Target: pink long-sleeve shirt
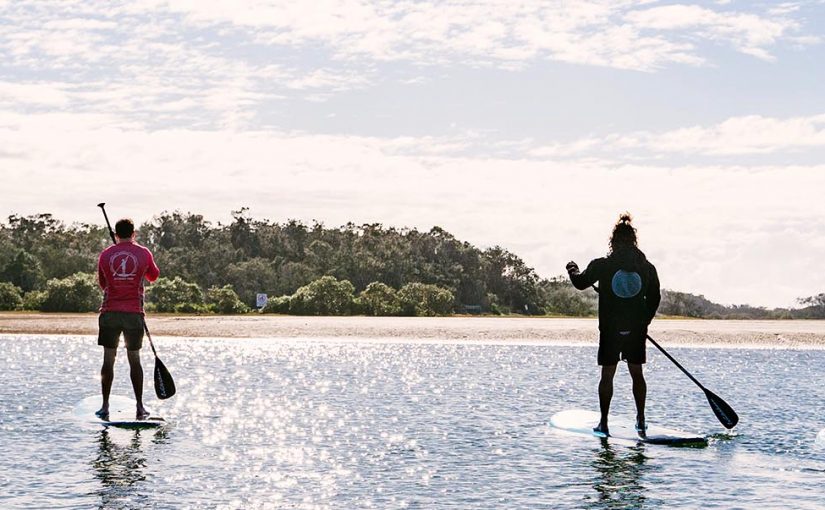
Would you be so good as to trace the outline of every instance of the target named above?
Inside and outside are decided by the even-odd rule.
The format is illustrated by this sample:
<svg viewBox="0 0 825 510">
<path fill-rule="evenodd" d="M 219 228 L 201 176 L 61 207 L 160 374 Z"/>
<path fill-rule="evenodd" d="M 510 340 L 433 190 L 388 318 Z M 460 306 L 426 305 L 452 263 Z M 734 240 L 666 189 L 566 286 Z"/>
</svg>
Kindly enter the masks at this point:
<svg viewBox="0 0 825 510">
<path fill-rule="evenodd" d="M 99 283 L 104 292 L 103 301 L 100 308 L 101 312 L 111 311 L 143 313 L 144 286 L 143 282 L 144 278 L 150 282 L 156 281 L 160 273 L 152 254 L 148 249 L 132 241 L 122 241 L 105 249 L 100 255 L 98 263 L 98 273 Z"/>
</svg>

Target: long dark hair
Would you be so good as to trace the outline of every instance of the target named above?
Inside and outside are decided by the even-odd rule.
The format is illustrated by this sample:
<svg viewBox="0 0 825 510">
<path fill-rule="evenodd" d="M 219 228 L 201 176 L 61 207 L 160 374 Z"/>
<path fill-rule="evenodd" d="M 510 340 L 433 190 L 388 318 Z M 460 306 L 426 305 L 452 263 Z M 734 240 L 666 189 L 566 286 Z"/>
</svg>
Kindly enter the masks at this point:
<svg viewBox="0 0 825 510">
<path fill-rule="evenodd" d="M 625 212 L 620 215 L 619 221 L 614 226 L 609 242 L 610 250 L 611 254 L 622 248 L 634 248 L 638 251 L 637 236 L 636 228 L 632 224 L 632 217 L 629 212 Z"/>
</svg>

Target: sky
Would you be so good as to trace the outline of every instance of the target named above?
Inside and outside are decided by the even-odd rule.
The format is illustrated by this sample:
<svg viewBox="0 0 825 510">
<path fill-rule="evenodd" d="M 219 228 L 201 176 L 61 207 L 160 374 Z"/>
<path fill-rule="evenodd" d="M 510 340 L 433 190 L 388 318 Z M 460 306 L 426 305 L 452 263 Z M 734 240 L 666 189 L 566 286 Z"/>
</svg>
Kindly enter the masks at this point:
<svg viewBox="0 0 825 510">
<path fill-rule="evenodd" d="M 144 222 L 164 211 L 195 212 L 214 223 L 231 221 L 231 212 L 245 206 L 256 219 L 318 221 L 335 228 L 350 221 L 427 230 L 436 225 L 482 248 L 500 245 L 519 255 L 544 278 L 562 274 L 568 259 L 583 264 L 606 253 L 609 232 L 623 210 L 633 213 L 641 248 L 658 269 L 663 288 L 699 294 L 725 304 L 793 306 L 798 298 L 825 291 L 825 0 L 786 2 L 737 1 L 673 2 L 649 0 L 451 1 L 196 1 L 0 0 L 0 218 L 48 212 L 66 222 L 103 223 L 96 203 L 105 201 L 110 215 Z"/>
</svg>

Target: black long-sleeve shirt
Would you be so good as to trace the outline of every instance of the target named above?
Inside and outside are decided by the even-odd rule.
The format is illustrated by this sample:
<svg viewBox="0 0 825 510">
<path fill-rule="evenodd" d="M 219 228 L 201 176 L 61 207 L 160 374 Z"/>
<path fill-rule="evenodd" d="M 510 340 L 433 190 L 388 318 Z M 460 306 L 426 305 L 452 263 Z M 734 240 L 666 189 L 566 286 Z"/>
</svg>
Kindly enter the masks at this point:
<svg viewBox="0 0 825 510">
<path fill-rule="evenodd" d="M 621 329 L 631 329 L 644 332 L 655 315 L 661 300 L 660 285 L 655 266 L 649 262 L 641 251 L 635 248 L 622 248 L 605 257 L 594 259 L 583 272 L 574 271 L 570 273 L 571 282 L 578 290 L 583 290 L 598 282 L 599 286 L 599 329 L 604 334 L 613 333 Z"/>
</svg>

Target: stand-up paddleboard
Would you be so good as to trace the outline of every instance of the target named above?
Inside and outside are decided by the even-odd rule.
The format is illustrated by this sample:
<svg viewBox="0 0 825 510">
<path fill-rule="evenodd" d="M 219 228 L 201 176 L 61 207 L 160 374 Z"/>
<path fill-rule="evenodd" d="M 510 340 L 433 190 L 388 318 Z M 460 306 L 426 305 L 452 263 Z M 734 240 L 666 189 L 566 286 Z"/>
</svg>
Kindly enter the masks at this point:
<svg viewBox="0 0 825 510">
<path fill-rule="evenodd" d="M 135 429 L 150 428 L 156 428 L 164 426 L 166 422 L 163 418 L 150 415 L 146 420 L 137 420 L 135 415 L 136 407 L 136 402 L 132 399 L 123 396 L 111 395 L 109 401 L 109 415 L 108 420 L 103 420 L 94 415 L 101 406 L 103 398 L 99 395 L 94 395 L 83 399 L 75 405 L 73 414 L 78 419 L 84 422 L 97 424 L 107 427 L 114 427 Z"/>
<path fill-rule="evenodd" d="M 701 436 L 674 429 L 651 425 L 648 425 L 646 437 L 640 437 L 636 431 L 633 420 L 623 417 L 615 417 L 611 415 L 609 423 L 610 439 L 614 439 L 628 442 L 664 445 L 683 446 L 704 446 L 708 444 L 706 438 Z M 557 429 L 578 435 L 597 437 L 592 430 L 598 423 L 600 419 L 600 413 L 591 411 L 574 409 L 560 412 L 553 415 L 550 421 L 551 425 Z"/>
</svg>

